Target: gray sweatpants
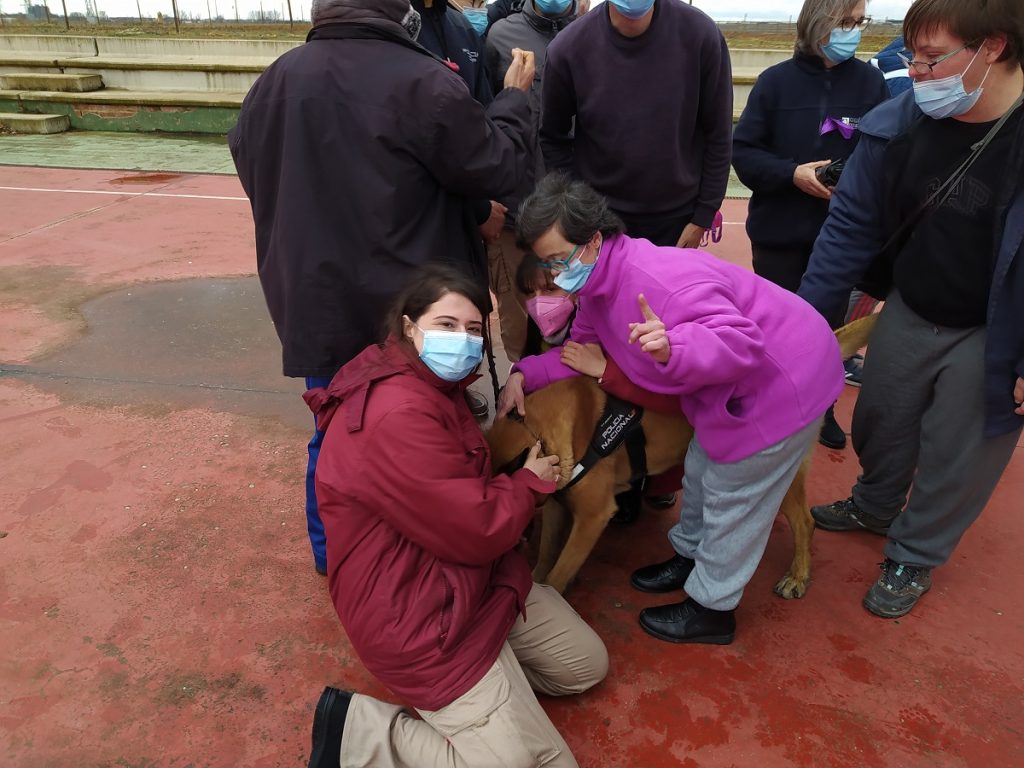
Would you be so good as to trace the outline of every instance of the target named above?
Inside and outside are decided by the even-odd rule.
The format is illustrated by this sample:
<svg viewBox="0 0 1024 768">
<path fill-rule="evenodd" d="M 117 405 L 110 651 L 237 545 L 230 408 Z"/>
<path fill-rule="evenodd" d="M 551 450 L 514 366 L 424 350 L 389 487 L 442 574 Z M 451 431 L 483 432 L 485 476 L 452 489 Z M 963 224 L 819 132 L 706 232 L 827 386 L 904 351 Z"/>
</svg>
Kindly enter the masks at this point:
<svg viewBox="0 0 1024 768">
<path fill-rule="evenodd" d="M 678 554 L 694 560 L 696 565 L 685 583 L 686 594 L 703 606 L 717 610 L 730 610 L 736 607 L 764 552 L 773 522 L 794 477 L 820 430 L 821 423 L 818 419 L 798 432 L 742 461 L 726 464 L 712 461 L 701 446 L 697 435 L 691 442 L 686 456 L 680 521 L 669 532 L 670 543 Z"/>
<path fill-rule="evenodd" d="M 863 382 L 852 420 L 852 442 L 863 470 L 852 492 L 856 504 L 867 513 L 884 520 L 892 520 L 885 556 L 905 565 L 936 567 L 946 562 L 965 532 L 981 513 L 1012 456 L 1021 429 L 993 438 L 984 438 L 984 366 L 985 328 L 957 329 L 934 326 L 909 309 L 896 291 L 888 297 L 872 336 L 863 372 Z"/>
</svg>

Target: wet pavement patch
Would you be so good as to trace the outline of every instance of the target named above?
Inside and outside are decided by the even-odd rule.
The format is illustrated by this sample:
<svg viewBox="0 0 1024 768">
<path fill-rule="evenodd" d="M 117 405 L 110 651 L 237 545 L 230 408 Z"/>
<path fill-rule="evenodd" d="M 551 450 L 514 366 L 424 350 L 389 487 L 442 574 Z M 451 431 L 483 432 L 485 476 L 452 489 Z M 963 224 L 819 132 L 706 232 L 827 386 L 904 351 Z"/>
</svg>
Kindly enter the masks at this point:
<svg viewBox="0 0 1024 768">
<path fill-rule="evenodd" d="M 142 284 L 111 292 L 83 304 L 80 311 L 87 330 L 78 340 L 53 353 L 24 365 L 2 367 L 2 374 L 27 380 L 42 390 L 53 392 L 68 400 L 106 407 L 125 405 L 156 413 L 183 408 L 204 408 L 245 415 L 279 418 L 289 425 L 304 429 L 311 418 L 300 398 L 304 382 L 281 376 L 280 344 L 271 321 L 256 277 L 219 279 L 200 279 Z"/>
</svg>

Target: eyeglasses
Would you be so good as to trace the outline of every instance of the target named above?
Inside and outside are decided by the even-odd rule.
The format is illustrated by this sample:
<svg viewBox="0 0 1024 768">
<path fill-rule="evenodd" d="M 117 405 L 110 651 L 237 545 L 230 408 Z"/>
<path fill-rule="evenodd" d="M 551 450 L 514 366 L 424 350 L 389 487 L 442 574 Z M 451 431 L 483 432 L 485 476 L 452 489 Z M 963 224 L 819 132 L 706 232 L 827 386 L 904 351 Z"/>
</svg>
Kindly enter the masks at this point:
<svg viewBox="0 0 1024 768">
<path fill-rule="evenodd" d="M 930 62 L 921 61 L 917 61 L 907 58 L 903 52 L 897 52 L 898 58 L 910 69 L 916 74 L 921 75 L 932 73 L 935 67 L 960 52 L 968 48 L 972 44 L 968 43 Z M 912 56 L 913 52 L 908 52 Z"/>
<path fill-rule="evenodd" d="M 856 30 L 864 31 L 871 22 L 873 18 L 866 16 L 858 19 L 850 17 L 843 18 L 838 25 L 843 31 L 850 32 Z"/>
<path fill-rule="evenodd" d="M 554 260 L 543 262 L 543 266 L 556 274 L 564 272 L 568 269 L 570 264 L 580 249 L 586 247 L 586 243 L 574 247 L 567 258 Z"/>
</svg>

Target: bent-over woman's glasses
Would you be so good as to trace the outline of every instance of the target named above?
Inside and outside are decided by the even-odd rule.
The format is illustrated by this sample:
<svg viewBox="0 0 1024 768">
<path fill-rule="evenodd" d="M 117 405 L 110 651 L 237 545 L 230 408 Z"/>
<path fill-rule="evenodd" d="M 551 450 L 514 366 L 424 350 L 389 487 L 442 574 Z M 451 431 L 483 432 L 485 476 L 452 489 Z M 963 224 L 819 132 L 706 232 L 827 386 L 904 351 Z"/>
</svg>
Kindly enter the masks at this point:
<svg viewBox="0 0 1024 768">
<path fill-rule="evenodd" d="M 585 247 L 586 243 L 580 245 L 576 245 L 570 253 L 567 258 L 554 260 L 543 262 L 544 267 L 555 273 L 560 273 L 564 272 L 568 269 L 571 262 L 581 248 Z"/>
</svg>

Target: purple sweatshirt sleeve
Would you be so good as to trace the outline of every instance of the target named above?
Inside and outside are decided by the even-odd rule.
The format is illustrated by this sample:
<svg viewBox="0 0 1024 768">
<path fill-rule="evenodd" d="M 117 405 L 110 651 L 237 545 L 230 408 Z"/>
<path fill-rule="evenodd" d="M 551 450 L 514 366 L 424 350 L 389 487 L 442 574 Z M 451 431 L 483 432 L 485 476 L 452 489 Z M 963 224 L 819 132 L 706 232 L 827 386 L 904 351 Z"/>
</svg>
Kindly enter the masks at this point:
<svg viewBox="0 0 1024 768">
<path fill-rule="evenodd" d="M 764 356 L 764 336 L 760 327 L 740 312 L 729 288 L 719 283 L 705 282 L 674 294 L 667 305 L 664 318 L 671 351 L 670 358 L 665 367 L 668 376 L 684 385 L 681 394 L 705 387 L 738 381 L 757 372 Z"/>
<path fill-rule="evenodd" d="M 727 190 L 732 151 L 733 113 L 733 95 L 731 61 L 727 45 L 723 36 L 719 33 L 717 47 L 711 45 L 703 60 L 699 119 L 705 138 L 704 155 L 700 187 L 691 223 L 706 229 L 712 225 L 715 213 L 720 209 Z"/>
</svg>

